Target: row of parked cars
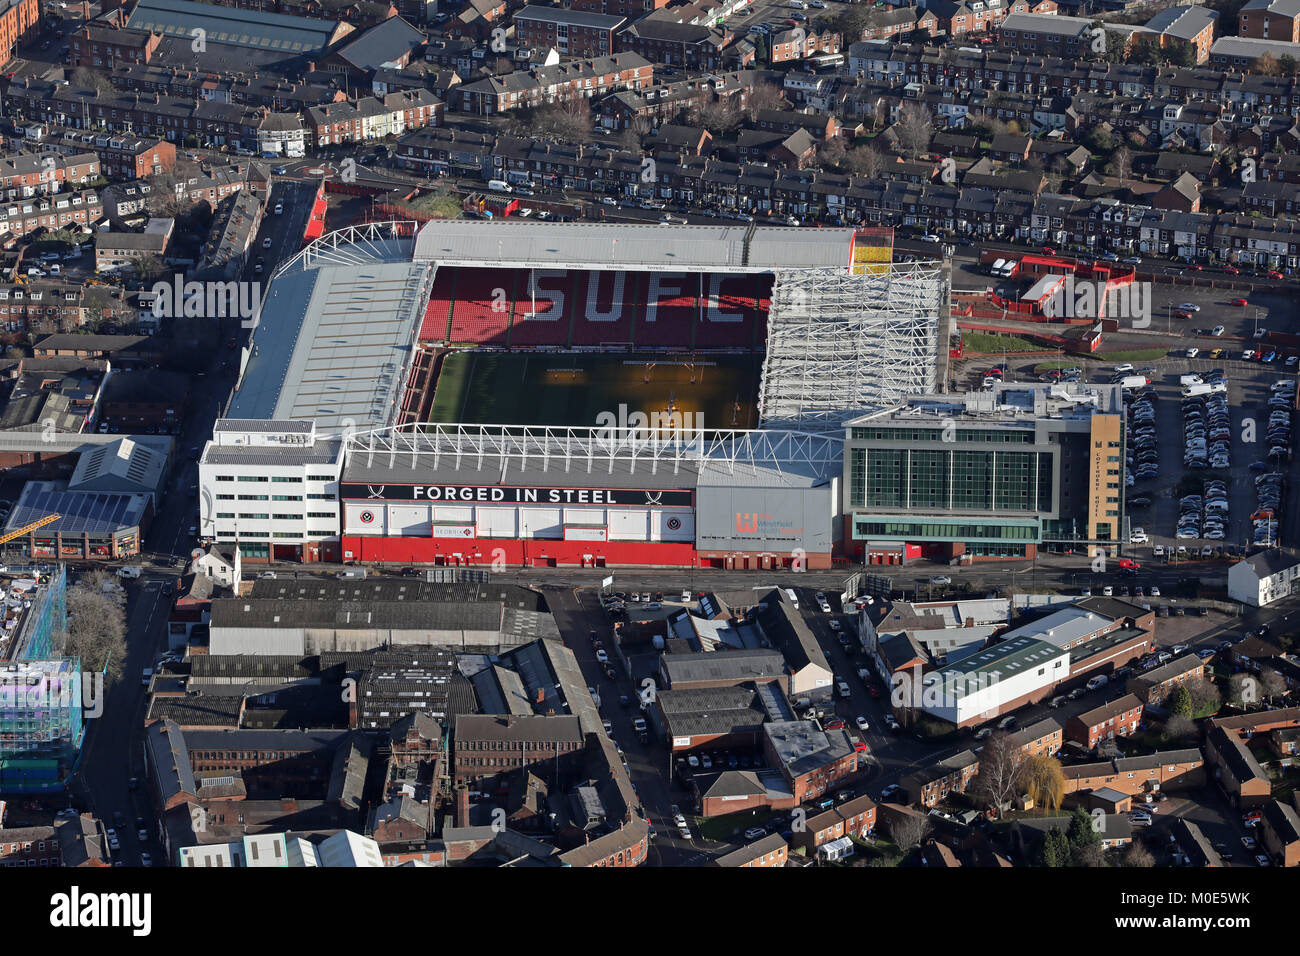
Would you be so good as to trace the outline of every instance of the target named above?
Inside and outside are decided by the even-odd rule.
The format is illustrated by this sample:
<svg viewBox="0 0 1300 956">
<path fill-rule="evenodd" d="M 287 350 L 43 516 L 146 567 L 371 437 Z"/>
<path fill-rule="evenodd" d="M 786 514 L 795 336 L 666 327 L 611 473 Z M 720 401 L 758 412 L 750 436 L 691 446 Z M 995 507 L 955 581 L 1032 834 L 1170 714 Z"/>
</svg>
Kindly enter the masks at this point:
<svg viewBox="0 0 1300 956">
<path fill-rule="evenodd" d="M 1155 419 L 1155 405 L 1157 398 L 1154 389 L 1147 387 L 1136 393 L 1132 401 L 1127 404 L 1128 426 L 1128 439 L 1125 479 L 1126 488 L 1132 488 L 1138 480 L 1154 479 L 1159 473 L 1159 457 Z"/>
<path fill-rule="evenodd" d="M 1204 538 L 1222 540 L 1226 535 L 1229 507 L 1226 482 L 1216 479 L 1206 479 L 1203 488 L 1203 494 L 1189 494 L 1180 499 L 1180 512 L 1176 533 L 1177 538 Z"/>
<path fill-rule="evenodd" d="M 1182 403 L 1185 445 L 1184 466 L 1190 468 L 1207 468 L 1226 469 L 1230 467 L 1230 422 L 1227 404 L 1227 382 L 1223 370 L 1215 369 L 1203 376 L 1184 376 L 1183 382 L 1185 386 Z"/>
</svg>

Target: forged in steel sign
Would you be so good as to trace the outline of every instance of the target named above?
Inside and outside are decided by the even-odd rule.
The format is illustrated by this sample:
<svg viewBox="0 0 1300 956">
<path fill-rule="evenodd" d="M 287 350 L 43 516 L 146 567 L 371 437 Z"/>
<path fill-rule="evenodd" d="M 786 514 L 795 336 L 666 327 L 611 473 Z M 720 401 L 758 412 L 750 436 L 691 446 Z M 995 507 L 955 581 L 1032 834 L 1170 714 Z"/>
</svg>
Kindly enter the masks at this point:
<svg viewBox="0 0 1300 956">
<path fill-rule="evenodd" d="M 472 485 L 374 485 L 356 483 L 344 483 L 341 487 L 342 498 L 353 500 L 410 501 L 523 504 L 594 505 L 634 507 L 690 507 L 694 504 L 691 491 L 596 488 L 515 487 Z"/>
</svg>

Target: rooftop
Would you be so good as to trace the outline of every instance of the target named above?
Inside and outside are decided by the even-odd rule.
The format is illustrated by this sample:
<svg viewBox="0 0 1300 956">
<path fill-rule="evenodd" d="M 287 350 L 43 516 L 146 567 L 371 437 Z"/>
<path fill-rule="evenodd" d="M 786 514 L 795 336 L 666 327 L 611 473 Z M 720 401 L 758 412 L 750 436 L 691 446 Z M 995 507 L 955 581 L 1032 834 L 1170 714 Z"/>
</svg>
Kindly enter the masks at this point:
<svg viewBox="0 0 1300 956">
<path fill-rule="evenodd" d="M 853 231 L 849 229 L 808 229 L 781 227 L 756 227 L 750 237 L 747 225 L 692 226 L 645 224 L 494 222 L 462 220 L 432 220 L 419 230 L 414 260 L 467 265 L 511 264 L 518 267 L 587 268 L 593 263 L 630 270 L 672 269 L 685 272 L 704 272 L 720 269 L 738 272 L 769 272 L 776 269 L 848 268 Z"/>
<path fill-rule="evenodd" d="M 952 421 L 956 428 L 993 424 L 1008 424 L 1031 428 L 1036 420 L 1086 420 L 1095 414 L 1117 414 L 1123 410 L 1122 388 L 1118 385 L 1081 383 L 999 383 L 990 391 L 969 392 L 963 395 L 949 394 L 911 396 L 902 404 L 865 415 L 847 422 L 848 427 L 914 426 L 919 423 L 940 427 L 945 421 Z"/>
<path fill-rule="evenodd" d="M 324 434 L 390 425 L 410 360 L 432 273 L 405 263 L 371 263 L 288 270 L 272 281 L 253 334 L 251 354 L 226 413 L 231 418 L 313 420 Z"/>
<path fill-rule="evenodd" d="M 195 28 L 204 29 L 207 42 L 275 51 L 293 55 L 319 54 L 337 37 L 337 22 L 263 12 L 246 8 L 228 8 L 186 0 L 140 0 L 126 22 L 130 28 L 190 39 Z"/>
</svg>

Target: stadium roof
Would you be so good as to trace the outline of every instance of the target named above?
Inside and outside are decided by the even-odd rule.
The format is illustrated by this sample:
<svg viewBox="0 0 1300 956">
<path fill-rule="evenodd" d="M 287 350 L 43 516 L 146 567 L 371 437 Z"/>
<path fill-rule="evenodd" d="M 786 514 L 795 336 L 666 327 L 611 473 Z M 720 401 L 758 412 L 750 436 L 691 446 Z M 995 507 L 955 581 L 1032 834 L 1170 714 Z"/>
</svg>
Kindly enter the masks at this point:
<svg viewBox="0 0 1300 956">
<path fill-rule="evenodd" d="M 843 446 L 838 435 L 821 436 L 781 430 L 682 431 L 663 439 L 649 437 L 637 429 L 456 424 L 413 424 L 351 435 L 342 481 L 378 485 L 458 483 L 511 486 L 591 487 L 598 480 L 600 487 L 640 489 L 689 489 L 701 484 L 773 487 L 817 487 L 839 472 Z"/>
<path fill-rule="evenodd" d="M 229 418 L 314 420 L 320 432 L 328 433 L 388 424 L 395 411 L 397 397 L 404 382 L 427 292 L 428 270 L 414 268 L 408 263 L 373 263 L 329 266 L 285 272 L 271 284 L 253 334 L 251 354 L 227 413 Z"/>
<path fill-rule="evenodd" d="M 340 35 L 338 22 L 270 13 L 242 8 L 228 8 L 186 0 L 140 0 L 128 19 L 128 27 L 187 38 L 195 35 L 192 30 L 201 29 L 207 42 L 277 51 L 295 55 L 315 55 L 321 52 Z"/>
<path fill-rule="evenodd" d="M 752 227 L 748 225 L 694 226 L 643 224 L 499 222 L 461 220 L 432 220 L 420 229 L 415 246 L 414 260 L 446 264 L 585 269 L 601 263 L 621 269 L 643 271 L 668 269 L 685 272 L 705 272 L 720 269 L 738 272 L 765 272 L 775 269 L 848 268 L 853 230 L 779 227 Z"/>
</svg>

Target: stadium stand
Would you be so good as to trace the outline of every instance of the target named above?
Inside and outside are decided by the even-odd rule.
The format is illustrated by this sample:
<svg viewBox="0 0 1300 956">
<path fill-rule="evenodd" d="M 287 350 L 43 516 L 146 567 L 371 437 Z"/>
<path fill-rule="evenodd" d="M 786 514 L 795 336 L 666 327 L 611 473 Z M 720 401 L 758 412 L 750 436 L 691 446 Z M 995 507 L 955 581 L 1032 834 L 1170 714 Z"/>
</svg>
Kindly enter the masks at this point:
<svg viewBox="0 0 1300 956">
<path fill-rule="evenodd" d="M 438 342 L 445 341 L 449 333 L 452 302 L 454 294 L 455 269 L 441 269 L 436 277 L 430 299 L 420 331 L 419 338 L 421 342 Z"/>
<path fill-rule="evenodd" d="M 539 346 L 566 347 L 569 342 L 569 330 L 573 299 L 572 288 L 572 274 L 566 270 L 548 270 L 538 269 L 521 275 L 509 341 L 510 347 L 532 347 Z"/>
<path fill-rule="evenodd" d="M 535 270 L 530 272 L 468 267 L 442 267 L 436 280 L 421 332 L 421 340 L 518 348 L 581 348 L 752 349 L 764 346 L 773 279 L 770 275 L 635 273 L 601 270 Z"/>
<path fill-rule="evenodd" d="M 510 331 L 511 302 L 516 286 L 516 271 L 501 269 L 458 268 L 456 274 L 451 309 L 450 342 L 502 346 L 507 345 Z"/>
<path fill-rule="evenodd" d="M 632 342 L 634 317 L 639 310 L 637 296 L 644 293 L 644 276 L 618 271 L 593 270 L 572 272 L 571 292 L 575 303 L 572 342 L 574 347 L 627 346 Z"/>
</svg>

